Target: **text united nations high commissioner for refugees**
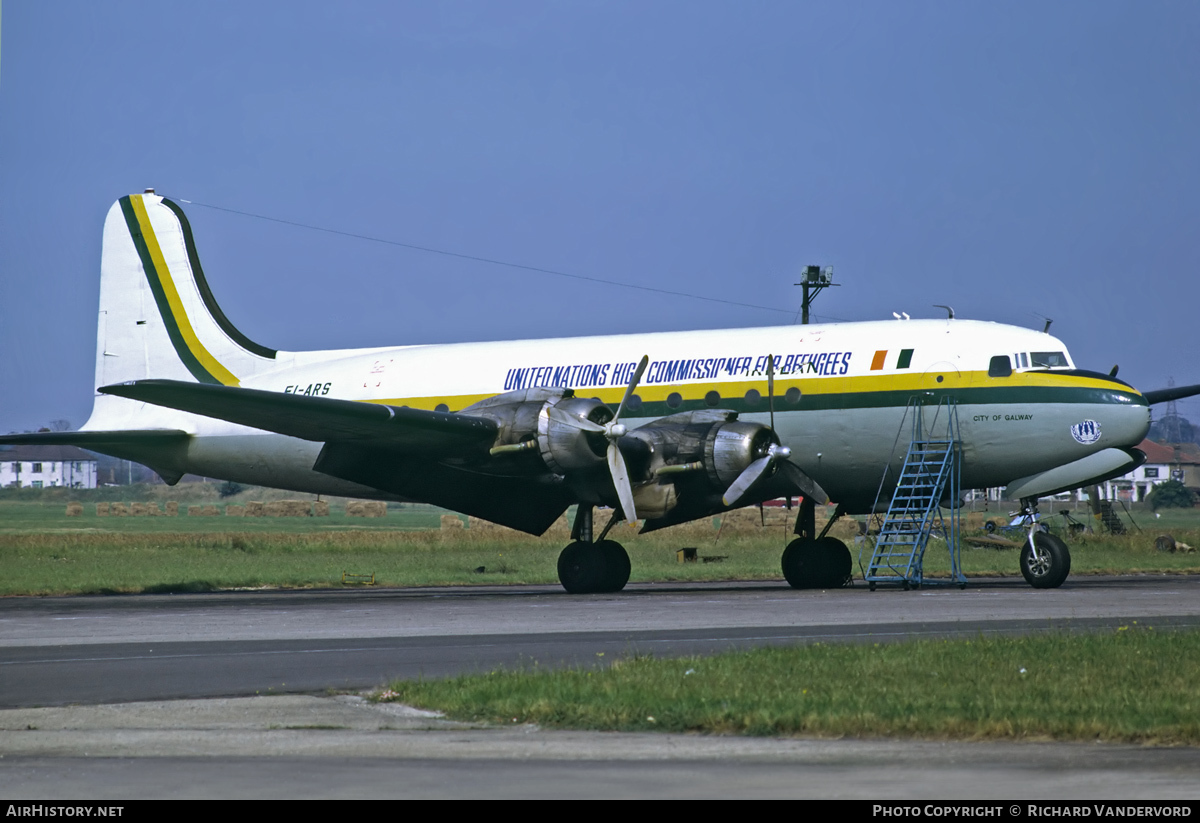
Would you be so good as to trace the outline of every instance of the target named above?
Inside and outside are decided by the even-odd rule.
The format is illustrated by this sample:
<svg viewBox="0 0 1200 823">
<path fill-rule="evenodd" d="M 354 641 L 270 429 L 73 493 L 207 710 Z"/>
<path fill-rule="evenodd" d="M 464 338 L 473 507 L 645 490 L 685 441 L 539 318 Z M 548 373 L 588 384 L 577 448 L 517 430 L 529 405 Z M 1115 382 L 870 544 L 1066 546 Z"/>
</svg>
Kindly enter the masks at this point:
<svg viewBox="0 0 1200 823">
<path fill-rule="evenodd" d="M 905 806 L 873 804 L 873 816 L 882 817 L 1027 817 L 1031 818 L 1074 817 L 1191 817 L 1193 808 L 1187 805 L 1159 806 L 1127 805 L 1069 805 L 1019 804 L 987 806 L 976 805 L 958 806 L 929 804 L 924 806 Z"/>
</svg>

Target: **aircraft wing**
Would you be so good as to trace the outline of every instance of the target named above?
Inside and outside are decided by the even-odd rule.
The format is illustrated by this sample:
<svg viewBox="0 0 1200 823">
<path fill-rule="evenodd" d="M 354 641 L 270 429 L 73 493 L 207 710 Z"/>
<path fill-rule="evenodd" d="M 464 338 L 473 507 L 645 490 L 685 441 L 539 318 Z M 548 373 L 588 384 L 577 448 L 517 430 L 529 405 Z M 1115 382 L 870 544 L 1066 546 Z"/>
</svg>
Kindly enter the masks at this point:
<svg viewBox="0 0 1200 823">
<path fill-rule="evenodd" d="M 237 387 L 161 379 L 149 379 L 102 387 L 100 392 L 197 414 L 280 434 L 317 442 L 366 442 L 403 453 L 443 457 L 483 453 L 495 439 L 498 426 L 490 419 L 379 404 L 290 394 Z"/>
<path fill-rule="evenodd" d="M 1163 389 L 1143 392 L 1144 397 L 1150 405 L 1181 399 L 1200 394 L 1200 385 L 1190 385 L 1192 386 L 1174 387 Z"/>
</svg>

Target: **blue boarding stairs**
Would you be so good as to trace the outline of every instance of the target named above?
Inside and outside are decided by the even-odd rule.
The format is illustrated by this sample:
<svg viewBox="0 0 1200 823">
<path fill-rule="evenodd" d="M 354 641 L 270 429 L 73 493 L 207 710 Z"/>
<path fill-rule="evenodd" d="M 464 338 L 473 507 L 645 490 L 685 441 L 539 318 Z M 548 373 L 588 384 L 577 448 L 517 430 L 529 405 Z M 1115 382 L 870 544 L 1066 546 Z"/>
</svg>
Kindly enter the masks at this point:
<svg viewBox="0 0 1200 823">
<path fill-rule="evenodd" d="M 870 560 L 864 571 L 864 578 L 872 591 L 879 584 L 898 584 L 905 589 L 933 584 L 966 585 L 966 579 L 961 570 L 958 509 L 953 509 L 948 519 L 943 517 L 940 504 L 943 499 L 958 501 L 961 496 L 961 445 L 956 404 L 952 397 L 944 397 L 934 406 L 926 406 L 929 396 L 919 395 L 910 399 L 900 431 L 911 416 L 912 437 L 888 509 L 875 542 Z M 950 578 L 925 578 L 922 566 L 930 537 L 936 535 L 945 539 L 950 557 Z M 890 469 L 890 464 L 880 484 L 881 493 Z"/>
</svg>

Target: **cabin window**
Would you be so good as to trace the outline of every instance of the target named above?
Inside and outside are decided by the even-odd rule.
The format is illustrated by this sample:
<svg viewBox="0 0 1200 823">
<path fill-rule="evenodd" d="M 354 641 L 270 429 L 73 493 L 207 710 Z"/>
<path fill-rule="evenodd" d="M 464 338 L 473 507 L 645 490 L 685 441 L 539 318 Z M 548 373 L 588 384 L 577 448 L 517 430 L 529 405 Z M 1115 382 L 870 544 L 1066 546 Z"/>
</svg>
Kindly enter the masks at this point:
<svg viewBox="0 0 1200 823">
<path fill-rule="evenodd" d="M 682 404 L 682 396 L 677 392 L 673 392 L 668 395 L 666 403 L 671 409 L 678 409 Z"/>
<path fill-rule="evenodd" d="M 705 397 L 705 401 L 708 406 L 713 407 L 717 406 L 721 400 L 721 396 L 717 391 L 713 390 L 706 393 Z"/>
<path fill-rule="evenodd" d="M 449 411 L 448 405 L 444 403 L 438 403 L 434 410 L 437 412 L 445 413 Z"/>
<path fill-rule="evenodd" d="M 1006 377 L 1012 375 L 1012 368 L 1010 360 L 1007 355 L 998 355 L 991 358 L 989 365 L 988 373 L 990 377 Z"/>
<path fill-rule="evenodd" d="M 1065 368 L 1069 365 L 1063 352 L 1034 352 L 1030 354 L 1033 367 L 1056 368 Z"/>
<path fill-rule="evenodd" d="M 785 400 L 790 404 L 798 404 L 801 398 L 801 390 L 796 387 L 789 387 L 785 394 Z"/>
<path fill-rule="evenodd" d="M 637 394 L 631 394 L 627 402 L 627 409 L 631 411 L 636 411 L 640 409 L 642 405 L 642 398 Z"/>
<path fill-rule="evenodd" d="M 761 400 L 761 393 L 754 389 L 749 389 L 745 394 L 745 401 L 748 406 L 757 406 Z"/>
</svg>

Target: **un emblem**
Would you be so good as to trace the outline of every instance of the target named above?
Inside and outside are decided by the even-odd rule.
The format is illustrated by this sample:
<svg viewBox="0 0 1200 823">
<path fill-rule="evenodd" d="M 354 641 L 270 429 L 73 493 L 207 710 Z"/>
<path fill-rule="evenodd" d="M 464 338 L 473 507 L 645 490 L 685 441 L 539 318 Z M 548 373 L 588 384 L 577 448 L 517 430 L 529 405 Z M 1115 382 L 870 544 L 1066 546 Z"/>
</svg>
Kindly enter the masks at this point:
<svg viewBox="0 0 1200 823">
<path fill-rule="evenodd" d="M 1086 420 L 1079 423 L 1072 425 L 1070 430 L 1073 437 L 1077 442 L 1087 445 L 1097 442 L 1101 436 L 1101 428 L 1099 422 L 1092 420 Z"/>
</svg>

